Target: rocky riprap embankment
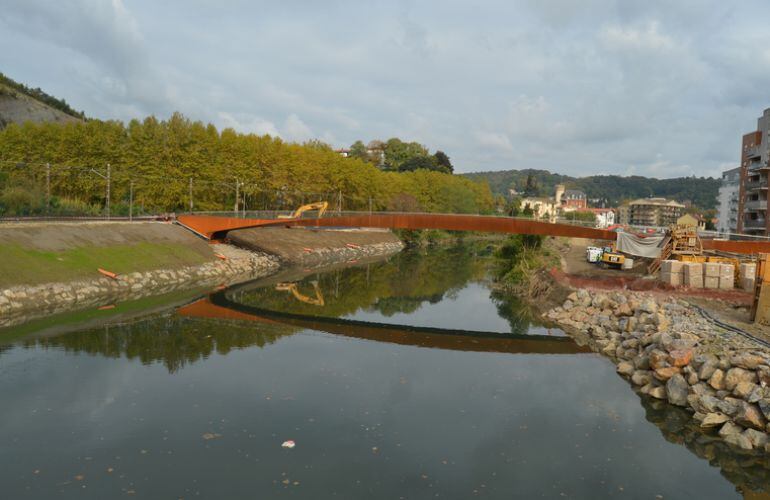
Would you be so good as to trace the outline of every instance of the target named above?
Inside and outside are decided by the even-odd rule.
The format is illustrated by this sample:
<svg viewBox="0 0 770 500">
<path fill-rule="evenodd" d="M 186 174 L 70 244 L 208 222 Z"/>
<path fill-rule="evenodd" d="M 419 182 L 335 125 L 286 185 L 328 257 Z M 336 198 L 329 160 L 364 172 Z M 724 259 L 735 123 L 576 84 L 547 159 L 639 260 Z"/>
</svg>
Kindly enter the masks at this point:
<svg viewBox="0 0 770 500">
<path fill-rule="evenodd" d="M 642 393 L 689 410 L 704 431 L 717 432 L 726 442 L 746 450 L 770 451 L 770 350 L 753 341 L 721 327 L 706 318 L 694 307 L 684 301 L 631 292 L 598 293 L 580 290 L 571 294 L 563 305 L 548 312 L 545 316 L 579 337 L 583 335 L 594 349 L 608 356 L 616 363 L 618 373 L 629 379 Z"/>
</svg>

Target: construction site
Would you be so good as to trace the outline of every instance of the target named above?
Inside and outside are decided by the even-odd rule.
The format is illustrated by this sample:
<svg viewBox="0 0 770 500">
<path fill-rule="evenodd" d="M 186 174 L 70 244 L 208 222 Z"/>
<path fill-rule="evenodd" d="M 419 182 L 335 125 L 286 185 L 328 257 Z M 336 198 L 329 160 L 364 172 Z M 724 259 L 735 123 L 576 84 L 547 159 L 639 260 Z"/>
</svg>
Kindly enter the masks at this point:
<svg viewBox="0 0 770 500">
<path fill-rule="evenodd" d="M 655 292 L 659 294 L 680 297 L 699 304 L 724 320 L 740 324 L 744 328 L 764 337 L 770 321 L 768 254 L 751 247 L 757 243 L 711 240 L 702 240 L 694 226 L 674 225 L 658 234 L 619 232 L 615 242 L 595 240 L 587 245 L 584 239 L 571 238 L 560 250 L 562 265 L 557 278 L 570 288 L 614 289 Z"/>
</svg>

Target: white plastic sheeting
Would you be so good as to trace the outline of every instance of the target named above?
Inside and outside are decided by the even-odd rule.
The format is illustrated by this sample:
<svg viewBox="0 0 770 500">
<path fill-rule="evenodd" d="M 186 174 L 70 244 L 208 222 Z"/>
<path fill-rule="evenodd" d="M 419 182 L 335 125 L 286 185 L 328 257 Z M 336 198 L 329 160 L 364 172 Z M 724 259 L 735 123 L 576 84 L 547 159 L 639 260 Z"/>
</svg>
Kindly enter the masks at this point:
<svg viewBox="0 0 770 500">
<path fill-rule="evenodd" d="M 664 236 L 660 235 L 641 237 L 631 233 L 617 232 L 616 246 L 618 251 L 635 256 L 651 258 L 659 258 L 661 253 L 661 246 Z"/>
</svg>

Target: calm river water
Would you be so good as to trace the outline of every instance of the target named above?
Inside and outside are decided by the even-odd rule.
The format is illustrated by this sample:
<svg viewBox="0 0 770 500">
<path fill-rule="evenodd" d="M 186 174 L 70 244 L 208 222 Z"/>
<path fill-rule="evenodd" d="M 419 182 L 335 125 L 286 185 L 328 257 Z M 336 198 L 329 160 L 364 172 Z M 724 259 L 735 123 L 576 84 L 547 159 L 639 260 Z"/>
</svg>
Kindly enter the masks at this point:
<svg viewBox="0 0 770 500">
<path fill-rule="evenodd" d="M 189 304 L 132 320 L 121 316 L 81 326 L 73 322 L 0 332 L 0 481 L 3 498 L 344 498 L 673 498 L 764 498 L 753 493 L 767 486 L 767 466 L 761 459 L 737 455 L 690 427 L 686 413 L 639 397 L 606 360 L 579 347 L 559 330 L 542 327 L 520 303 L 491 294 L 486 279 L 487 260 L 467 247 L 401 253 L 389 260 L 316 273 L 299 270 L 259 283 L 246 284 Z M 281 447 L 293 439 L 295 448 Z"/>
</svg>

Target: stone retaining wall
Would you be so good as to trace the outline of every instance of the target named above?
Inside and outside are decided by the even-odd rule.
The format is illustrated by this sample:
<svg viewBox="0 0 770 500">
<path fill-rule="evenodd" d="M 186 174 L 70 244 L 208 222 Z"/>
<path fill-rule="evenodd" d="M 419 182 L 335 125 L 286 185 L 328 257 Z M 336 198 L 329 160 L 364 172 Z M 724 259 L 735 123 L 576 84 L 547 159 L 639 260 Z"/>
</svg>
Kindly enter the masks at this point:
<svg viewBox="0 0 770 500">
<path fill-rule="evenodd" d="M 275 272 L 279 267 L 277 259 L 271 256 L 229 248 L 223 252 L 229 255 L 228 259 L 208 262 L 199 266 L 192 266 L 175 269 L 163 269 L 125 274 L 113 279 L 103 276 L 64 283 L 50 283 L 32 286 L 17 286 L 0 291 L 0 327 L 10 326 L 35 318 L 71 310 L 93 307 L 107 303 L 167 293 L 183 289 L 233 283 L 258 278 Z"/>
<path fill-rule="evenodd" d="M 125 274 L 113 279 L 96 274 L 94 278 L 63 283 L 49 283 L 35 286 L 21 285 L 0 291 L 0 327 L 12 326 L 40 317 L 63 312 L 167 293 L 177 290 L 220 285 L 228 285 L 264 277 L 277 271 L 282 266 L 279 257 L 222 244 L 217 246 L 217 253 L 224 255 L 227 260 L 216 260 L 197 266 L 192 266 L 176 269 L 163 269 Z M 296 264 L 308 266 L 314 266 L 355 261 L 359 259 L 390 255 L 403 249 L 404 244 L 397 240 L 385 242 L 338 248 L 309 248 L 305 259 Z"/>
<path fill-rule="evenodd" d="M 687 409 L 704 432 L 718 433 L 726 442 L 742 449 L 770 452 L 770 350 L 751 340 L 719 326 L 702 316 L 698 310 L 684 301 L 631 292 L 600 293 L 579 290 L 570 295 L 563 305 L 548 312 L 545 316 L 565 327 L 567 331 L 584 339 L 597 351 L 607 356 L 616 363 L 618 372 L 638 388 L 639 392 Z"/>
</svg>

